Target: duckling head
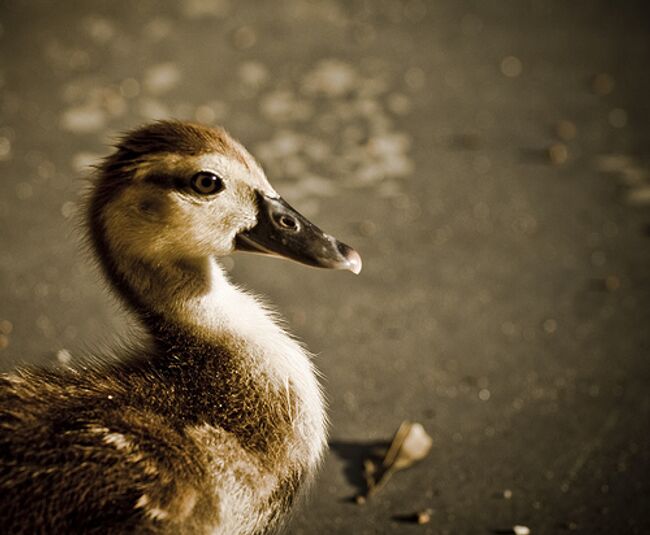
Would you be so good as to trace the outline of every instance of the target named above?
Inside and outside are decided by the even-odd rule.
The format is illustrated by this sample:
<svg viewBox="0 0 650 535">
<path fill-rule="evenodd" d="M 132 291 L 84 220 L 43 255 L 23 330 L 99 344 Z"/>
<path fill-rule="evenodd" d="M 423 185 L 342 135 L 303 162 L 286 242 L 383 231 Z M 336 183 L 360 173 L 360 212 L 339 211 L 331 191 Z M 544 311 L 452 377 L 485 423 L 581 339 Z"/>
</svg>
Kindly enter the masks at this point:
<svg viewBox="0 0 650 535">
<path fill-rule="evenodd" d="M 362 260 L 356 251 L 323 232 L 285 202 L 271 186 L 260 166 L 248 152 L 222 129 L 175 121 L 162 121 L 134 130 L 123 137 L 112 154 L 100 165 L 98 178 L 90 195 L 89 214 L 92 239 L 101 256 L 117 257 L 156 266 L 177 262 L 189 265 L 196 260 L 227 255 L 239 250 L 283 257 L 316 267 L 348 270 L 359 274 Z"/>
</svg>

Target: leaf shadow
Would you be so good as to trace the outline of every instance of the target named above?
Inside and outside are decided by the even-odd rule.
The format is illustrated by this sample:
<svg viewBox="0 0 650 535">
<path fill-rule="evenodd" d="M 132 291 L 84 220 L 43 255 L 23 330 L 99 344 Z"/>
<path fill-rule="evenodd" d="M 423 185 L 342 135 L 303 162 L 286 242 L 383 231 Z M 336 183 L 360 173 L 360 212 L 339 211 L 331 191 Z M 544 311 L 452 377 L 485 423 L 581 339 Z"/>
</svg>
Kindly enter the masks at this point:
<svg viewBox="0 0 650 535">
<path fill-rule="evenodd" d="M 335 441 L 330 442 L 330 448 L 336 456 L 344 462 L 344 474 L 348 483 L 355 488 L 355 495 L 362 494 L 367 490 L 364 474 L 364 460 L 370 459 L 378 463 L 380 463 L 387 450 L 390 445 L 390 441 Z M 354 500 L 354 496 L 350 498 Z"/>
</svg>

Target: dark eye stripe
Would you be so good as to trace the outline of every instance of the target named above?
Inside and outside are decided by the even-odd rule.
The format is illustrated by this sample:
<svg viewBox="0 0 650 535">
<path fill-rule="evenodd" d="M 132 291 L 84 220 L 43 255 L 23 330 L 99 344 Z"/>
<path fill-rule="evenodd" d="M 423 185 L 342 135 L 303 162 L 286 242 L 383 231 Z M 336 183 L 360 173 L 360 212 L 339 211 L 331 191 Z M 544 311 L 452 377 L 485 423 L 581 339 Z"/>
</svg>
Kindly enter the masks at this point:
<svg viewBox="0 0 650 535">
<path fill-rule="evenodd" d="M 152 184 L 160 187 L 169 188 L 178 188 L 182 186 L 182 181 L 177 177 L 173 175 L 163 174 L 156 173 L 145 177 L 144 182 Z"/>
<path fill-rule="evenodd" d="M 157 173 L 145 177 L 144 182 L 152 184 L 158 187 L 169 189 L 187 190 L 188 186 L 194 192 L 200 195 L 211 195 L 221 192 L 225 187 L 223 181 L 218 175 L 205 171 L 194 174 L 188 183 L 187 179 L 177 175 Z"/>
</svg>

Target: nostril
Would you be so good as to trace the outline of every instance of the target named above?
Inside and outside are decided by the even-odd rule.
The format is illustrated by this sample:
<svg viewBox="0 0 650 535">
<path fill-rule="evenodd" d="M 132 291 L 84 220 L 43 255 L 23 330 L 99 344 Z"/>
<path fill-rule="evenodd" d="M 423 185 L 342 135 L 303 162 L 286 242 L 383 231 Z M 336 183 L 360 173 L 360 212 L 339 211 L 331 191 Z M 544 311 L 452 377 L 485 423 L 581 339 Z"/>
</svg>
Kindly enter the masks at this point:
<svg viewBox="0 0 650 535">
<path fill-rule="evenodd" d="M 277 223 L 279 226 L 288 230 L 298 230 L 298 222 L 293 217 L 283 214 L 275 218 Z"/>
</svg>

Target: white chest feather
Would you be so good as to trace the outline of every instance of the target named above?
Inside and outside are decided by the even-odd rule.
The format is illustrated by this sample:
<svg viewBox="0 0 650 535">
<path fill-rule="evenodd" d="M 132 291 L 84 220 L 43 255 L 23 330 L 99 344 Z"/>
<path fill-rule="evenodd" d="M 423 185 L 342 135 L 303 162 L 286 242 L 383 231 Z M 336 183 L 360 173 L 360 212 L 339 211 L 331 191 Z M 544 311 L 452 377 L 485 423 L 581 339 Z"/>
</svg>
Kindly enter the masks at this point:
<svg viewBox="0 0 650 535">
<path fill-rule="evenodd" d="M 285 395 L 292 422 L 296 440 L 304 446 L 296 450 L 311 452 L 311 458 L 301 460 L 314 467 L 320 460 L 326 441 L 326 418 L 321 390 L 309 352 L 281 327 L 282 320 L 253 296 L 231 284 L 217 264 L 211 260 L 211 291 L 204 295 L 188 301 L 178 311 L 184 322 L 191 322 L 219 343 L 229 346 L 249 364 L 251 377 L 264 376 L 276 393 Z"/>
</svg>

